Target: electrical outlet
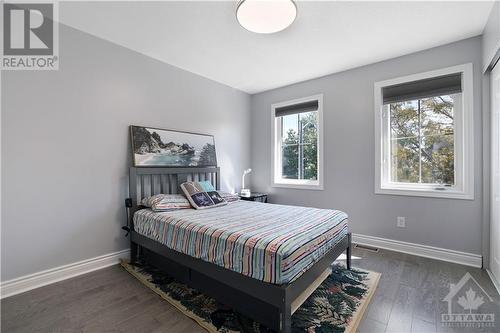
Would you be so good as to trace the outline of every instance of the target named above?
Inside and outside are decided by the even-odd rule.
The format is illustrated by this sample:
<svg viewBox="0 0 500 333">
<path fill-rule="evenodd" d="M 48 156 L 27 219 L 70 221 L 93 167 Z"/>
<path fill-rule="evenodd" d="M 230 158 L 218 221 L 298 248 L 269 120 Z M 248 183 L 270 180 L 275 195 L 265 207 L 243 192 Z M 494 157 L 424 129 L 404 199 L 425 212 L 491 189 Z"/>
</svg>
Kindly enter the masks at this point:
<svg viewBox="0 0 500 333">
<path fill-rule="evenodd" d="M 406 224 L 405 217 L 401 216 L 398 216 L 397 219 L 397 227 L 402 228 L 406 228 Z"/>
</svg>

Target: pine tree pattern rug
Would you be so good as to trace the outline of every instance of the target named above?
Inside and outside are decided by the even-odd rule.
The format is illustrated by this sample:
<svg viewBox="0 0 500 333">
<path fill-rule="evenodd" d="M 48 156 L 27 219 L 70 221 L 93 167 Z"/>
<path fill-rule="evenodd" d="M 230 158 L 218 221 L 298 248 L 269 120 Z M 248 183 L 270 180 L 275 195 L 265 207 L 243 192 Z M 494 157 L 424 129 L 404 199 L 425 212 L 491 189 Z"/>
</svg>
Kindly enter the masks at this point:
<svg viewBox="0 0 500 333">
<path fill-rule="evenodd" d="M 380 273 L 356 269 L 348 270 L 339 263 L 333 263 L 332 272 L 295 312 L 292 316 L 292 332 L 320 333 L 354 333 L 361 320 L 379 281 Z M 139 262 L 133 263 L 122 261 L 121 265 L 131 274 L 145 285 L 208 331 L 212 333 L 231 333 L 235 332 L 254 333 L 267 333 L 272 331 L 251 319 L 240 314 L 196 290 L 176 281 L 160 270 L 148 265 Z"/>
</svg>

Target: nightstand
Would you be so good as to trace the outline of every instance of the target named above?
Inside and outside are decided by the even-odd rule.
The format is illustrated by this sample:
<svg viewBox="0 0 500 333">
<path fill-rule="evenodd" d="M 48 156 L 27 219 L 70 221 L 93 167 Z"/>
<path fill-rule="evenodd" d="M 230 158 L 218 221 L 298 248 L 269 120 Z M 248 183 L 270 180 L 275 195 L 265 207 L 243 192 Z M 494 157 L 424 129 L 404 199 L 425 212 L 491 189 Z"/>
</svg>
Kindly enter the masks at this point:
<svg viewBox="0 0 500 333">
<path fill-rule="evenodd" d="M 247 197 L 241 196 L 240 194 L 240 199 L 243 200 L 249 201 L 253 201 L 267 203 L 267 195 L 266 193 L 252 192 L 251 191 L 251 195 Z"/>
</svg>

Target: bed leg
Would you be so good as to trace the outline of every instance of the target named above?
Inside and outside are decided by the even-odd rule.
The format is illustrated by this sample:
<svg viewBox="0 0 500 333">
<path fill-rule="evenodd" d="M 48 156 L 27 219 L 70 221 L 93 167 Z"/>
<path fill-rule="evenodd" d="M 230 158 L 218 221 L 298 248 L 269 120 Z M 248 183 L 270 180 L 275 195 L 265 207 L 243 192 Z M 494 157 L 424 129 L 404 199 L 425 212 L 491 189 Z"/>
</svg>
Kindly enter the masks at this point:
<svg viewBox="0 0 500 333">
<path fill-rule="evenodd" d="M 351 233 L 348 233 L 348 246 L 346 250 L 346 266 L 349 271 L 351 268 L 351 259 L 352 241 L 352 237 Z"/>
<path fill-rule="evenodd" d="M 286 296 L 284 300 L 284 304 L 280 312 L 280 332 L 283 333 L 291 333 L 291 303 Z"/>
<path fill-rule="evenodd" d="M 131 241 L 130 244 L 131 245 L 130 252 L 130 262 L 134 262 L 137 261 L 138 257 L 138 245 L 135 243 Z"/>
</svg>

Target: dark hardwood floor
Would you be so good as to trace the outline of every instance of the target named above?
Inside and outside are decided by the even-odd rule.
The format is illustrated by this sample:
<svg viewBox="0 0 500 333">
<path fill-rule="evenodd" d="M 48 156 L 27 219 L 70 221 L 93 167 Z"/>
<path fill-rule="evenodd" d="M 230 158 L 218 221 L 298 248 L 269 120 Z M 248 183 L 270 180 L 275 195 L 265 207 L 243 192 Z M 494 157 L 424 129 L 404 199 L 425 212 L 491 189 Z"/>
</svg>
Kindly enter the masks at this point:
<svg viewBox="0 0 500 333">
<path fill-rule="evenodd" d="M 355 249 L 354 253 L 353 266 L 380 272 L 382 276 L 377 290 L 358 330 L 363 333 L 390 332 L 417 332 L 421 333 L 456 332 L 500 332 L 500 298 L 486 273 L 479 269 L 382 250 L 378 253 Z M 1 300 L 1 332 L 167 332 L 171 333 L 184 332 L 206 332 L 201 327 L 140 283 L 117 265 Z M 467 271 L 471 274 L 494 300 L 493 306 L 496 312 L 496 328 L 480 329 L 459 329 L 445 328 L 441 326 L 441 314 L 446 312 L 446 303 L 442 302 L 449 290 L 450 283 L 457 283 Z"/>
</svg>

